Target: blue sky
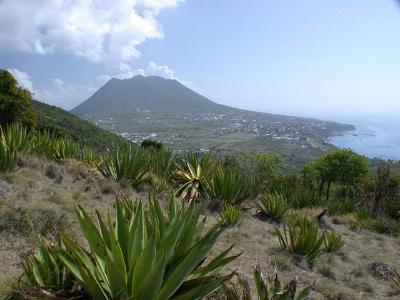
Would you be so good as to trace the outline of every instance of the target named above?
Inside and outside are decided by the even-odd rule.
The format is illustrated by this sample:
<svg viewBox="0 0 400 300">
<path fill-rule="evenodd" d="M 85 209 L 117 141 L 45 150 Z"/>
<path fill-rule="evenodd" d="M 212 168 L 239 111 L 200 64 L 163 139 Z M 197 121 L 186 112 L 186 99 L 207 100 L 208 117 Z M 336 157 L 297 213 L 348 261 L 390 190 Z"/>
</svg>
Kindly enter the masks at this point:
<svg viewBox="0 0 400 300">
<path fill-rule="evenodd" d="M 12 70 L 21 83 L 33 90 L 39 99 L 69 109 L 84 100 L 110 77 L 128 78 L 136 74 L 157 75 L 177 79 L 215 101 L 238 107 L 286 114 L 328 117 L 338 115 L 400 114 L 400 5 L 393 0 L 331 0 L 327 1 L 301 0 L 115 0 L 111 6 L 110 1 L 0 0 L 0 67 Z"/>
</svg>

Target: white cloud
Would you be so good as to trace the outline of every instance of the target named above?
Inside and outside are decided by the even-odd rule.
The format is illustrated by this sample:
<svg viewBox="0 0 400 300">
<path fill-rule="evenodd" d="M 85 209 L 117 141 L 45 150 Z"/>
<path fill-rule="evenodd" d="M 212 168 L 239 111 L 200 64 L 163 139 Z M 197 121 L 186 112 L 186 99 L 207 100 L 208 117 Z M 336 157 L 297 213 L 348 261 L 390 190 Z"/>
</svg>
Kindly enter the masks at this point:
<svg viewBox="0 0 400 300">
<path fill-rule="evenodd" d="M 68 110 L 73 108 L 88 98 L 101 86 L 111 78 L 100 77 L 94 82 L 90 82 L 87 84 L 67 84 L 62 80 L 58 78 L 54 78 L 50 80 L 48 85 L 45 88 L 41 89 L 34 87 L 31 76 L 25 72 L 15 69 L 9 69 L 18 82 L 19 85 L 29 90 L 34 94 L 34 98 L 40 101 L 53 105 L 61 107 Z"/>
<path fill-rule="evenodd" d="M 58 106 L 68 110 L 72 109 L 91 96 L 102 84 L 100 81 L 83 85 L 84 84 L 66 84 L 63 80 L 56 78 L 50 80 L 50 84 L 46 88 L 35 91 L 35 97 L 40 101 L 42 101 L 52 105 Z"/>
<path fill-rule="evenodd" d="M 8 70 L 15 78 L 20 86 L 29 90 L 34 93 L 33 84 L 31 80 L 31 76 L 30 76 L 26 73 L 17 69 L 8 69 Z"/>
<path fill-rule="evenodd" d="M 160 11 L 169 7 L 174 7 L 185 0 L 50 0 L 2 0 L 0 4 L 0 51 L 19 51 L 31 53 L 48 54 L 60 51 L 82 57 L 94 62 L 106 62 L 111 63 L 126 62 L 140 55 L 137 46 L 149 39 L 163 37 L 163 32 L 156 18 Z"/>
<path fill-rule="evenodd" d="M 85 84 L 71 84 L 65 83 L 62 79 L 56 78 L 51 79 L 47 85 L 43 88 L 39 88 L 35 87 L 29 74 L 17 69 L 9 69 L 9 70 L 17 80 L 20 86 L 29 89 L 34 95 L 34 99 L 69 110 L 75 107 L 87 99 L 103 85 L 112 78 L 126 79 L 131 78 L 136 75 L 151 76 L 161 76 L 165 78 L 176 80 L 196 91 L 201 93 L 201 90 L 193 86 L 191 82 L 178 79 L 173 69 L 166 65 L 159 65 L 151 61 L 145 69 L 131 69 L 128 64 L 120 66 L 120 73 L 114 76 L 104 75 L 98 76 L 97 79 Z"/>
<path fill-rule="evenodd" d="M 124 64 L 120 65 L 120 73 L 114 76 L 106 75 L 99 76 L 99 78 L 105 82 L 112 78 L 127 79 L 131 78 L 136 75 L 151 76 L 160 76 L 164 78 L 177 80 L 182 84 L 200 93 L 204 91 L 196 86 L 194 86 L 192 82 L 187 80 L 183 80 L 179 78 L 175 75 L 175 71 L 167 65 L 160 65 L 152 61 L 145 67 L 147 68 L 132 69 L 128 64 Z"/>
<path fill-rule="evenodd" d="M 176 79 L 174 70 L 169 67 L 166 65 L 159 65 L 151 61 L 147 67 L 147 73 L 148 75 L 152 75 L 161 76 L 170 79 Z"/>
</svg>

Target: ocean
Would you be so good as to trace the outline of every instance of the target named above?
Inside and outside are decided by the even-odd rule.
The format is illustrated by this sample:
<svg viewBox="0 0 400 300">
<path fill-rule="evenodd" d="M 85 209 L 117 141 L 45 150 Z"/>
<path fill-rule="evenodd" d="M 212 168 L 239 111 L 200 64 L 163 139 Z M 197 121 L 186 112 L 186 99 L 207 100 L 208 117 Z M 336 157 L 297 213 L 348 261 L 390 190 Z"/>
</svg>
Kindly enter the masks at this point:
<svg viewBox="0 0 400 300">
<path fill-rule="evenodd" d="M 349 148 L 358 153 L 366 156 L 370 158 L 378 158 L 387 160 L 389 159 L 400 160 L 400 118 L 381 117 L 377 118 L 354 118 L 353 120 L 349 118 L 337 120 L 339 122 L 345 122 L 356 126 L 356 130 L 344 134 L 344 135 L 333 137 L 328 141 L 334 145 L 341 148 Z"/>
</svg>

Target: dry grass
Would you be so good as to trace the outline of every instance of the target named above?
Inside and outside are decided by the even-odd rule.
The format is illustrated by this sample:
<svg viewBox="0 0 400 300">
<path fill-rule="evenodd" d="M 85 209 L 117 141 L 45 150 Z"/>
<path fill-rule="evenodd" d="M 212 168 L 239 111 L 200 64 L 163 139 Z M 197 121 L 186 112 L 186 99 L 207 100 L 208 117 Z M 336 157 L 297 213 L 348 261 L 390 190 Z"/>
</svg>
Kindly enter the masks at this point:
<svg viewBox="0 0 400 300">
<path fill-rule="evenodd" d="M 260 264 L 263 270 L 273 272 L 275 268 L 279 271 L 281 277 L 287 281 L 298 275 L 300 285 L 304 286 L 315 281 L 315 285 L 312 299 L 399 299 L 388 295 L 393 288 L 389 279 L 374 277 L 371 267 L 372 263 L 386 264 L 400 270 L 400 240 L 392 237 L 370 232 L 355 233 L 346 226 L 333 224 L 331 218 L 326 218 L 325 226 L 333 229 L 343 235 L 345 243 L 342 249 L 337 253 L 325 253 L 316 260 L 313 266 L 308 265 L 305 261 L 298 257 L 292 255 L 281 249 L 277 238 L 274 234 L 273 224 L 262 222 L 249 214 L 243 221 L 240 227 L 236 227 L 226 230 L 222 238 L 218 243 L 215 251 L 221 250 L 229 244 L 235 244 L 237 250 L 244 252 L 232 266 L 251 280 L 253 268 L 256 264 Z M 314 213 L 308 209 L 308 213 Z"/>
<path fill-rule="evenodd" d="M 79 240 L 79 229 L 75 217 L 74 208 L 79 204 L 91 212 L 95 208 L 104 212 L 111 208 L 115 198 L 114 194 L 103 194 L 97 182 L 96 174 L 84 166 L 79 165 L 75 169 L 74 164 L 66 162 L 62 165 L 58 165 L 44 161 L 40 163 L 36 160 L 27 160 L 20 164 L 24 166 L 13 173 L 0 175 L 0 187 L 8 189 L 4 197 L 0 197 L 0 299 L 10 288 L 10 284 L 15 282 L 21 274 L 21 268 L 20 263 L 22 254 L 35 248 L 38 234 L 44 234 L 51 238 L 55 236 L 60 228 L 69 232 Z M 129 193 L 124 190 L 119 191 L 115 187 L 115 193 Z"/>
<path fill-rule="evenodd" d="M 216 253 L 232 244 L 236 244 L 235 251 L 244 252 L 230 267 L 239 271 L 252 282 L 253 267 L 259 263 L 263 271 L 273 272 L 276 267 L 285 282 L 297 276 L 301 287 L 315 281 L 312 299 L 399 299 L 388 295 L 393 288 L 391 282 L 386 278 L 375 274 L 373 265 L 386 264 L 400 271 L 400 240 L 389 236 L 365 231 L 359 232 L 350 231 L 348 224 L 353 220 L 351 215 L 341 217 L 325 218 L 324 228 L 331 228 L 340 233 L 345 243 L 338 253 L 325 253 L 316 260 L 313 266 L 281 249 L 272 224 L 258 219 L 248 212 L 239 226 L 227 228 L 212 251 Z M 95 209 L 105 213 L 112 205 L 116 196 L 133 196 L 137 198 L 147 199 L 148 190 L 144 190 L 139 194 L 134 192 L 128 187 L 99 179 L 93 171 L 77 162 L 65 162 L 60 165 L 52 165 L 52 171 L 62 175 L 62 180 L 55 180 L 46 170 L 49 162 L 26 159 L 19 170 L 13 173 L 0 176 L 0 186 L 9 189 L 4 198 L 0 198 L 0 299 L 21 274 L 20 255 L 35 248 L 38 233 L 43 233 L 51 237 L 62 227 L 78 240 L 82 241 L 74 213 L 74 209 L 78 204 L 93 213 Z M 216 216 L 208 215 L 208 226 L 216 222 Z M 302 210 L 309 215 L 316 215 L 320 210 Z M 170 193 L 166 192 L 160 197 L 165 200 Z"/>
</svg>

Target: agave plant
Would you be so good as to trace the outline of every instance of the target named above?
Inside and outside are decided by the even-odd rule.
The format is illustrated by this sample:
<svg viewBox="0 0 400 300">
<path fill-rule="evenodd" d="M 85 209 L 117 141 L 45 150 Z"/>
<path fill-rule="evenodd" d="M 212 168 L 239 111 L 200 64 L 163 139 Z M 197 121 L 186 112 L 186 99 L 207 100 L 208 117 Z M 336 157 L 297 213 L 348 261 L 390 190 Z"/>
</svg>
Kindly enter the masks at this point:
<svg viewBox="0 0 400 300">
<path fill-rule="evenodd" d="M 23 267 L 26 281 L 20 281 L 20 293 L 27 297 L 52 298 L 54 299 L 62 297 L 72 297 L 81 294 L 78 283 L 69 271 L 63 264 L 57 255 L 58 251 L 58 248 L 42 237 L 39 241 L 39 248 L 37 254 L 29 254 L 24 257 L 23 262 Z M 64 249 L 64 245 L 60 242 L 58 246 L 59 248 Z"/>
<path fill-rule="evenodd" d="M 162 148 L 158 149 L 153 147 L 148 147 L 146 152 L 147 160 L 147 168 L 149 171 L 149 180 L 151 181 L 152 185 L 158 187 L 167 185 L 167 183 L 170 179 L 172 174 L 173 164 L 173 158 L 172 151 L 167 149 Z"/>
<path fill-rule="evenodd" d="M 343 247 L 344 243 L 340 234 L 332 230 L 328 231 L 325 231 L 324 235 L 325 237 L 324 241 L 325 249 L 328 252 L 332 252 L 337 251 Z"/>
<path fill-rule="evenodd" d="M 242 176 L 237 172 L 229 168 L 218 168 L 214 173 L 211 178 L 208 182 L 207 187 L 208 193 L 211 198 L 220 200 L 233 205 L 240 204 L 244 199 L 250 195 L 249 183 L 247 179 Z"/>
<path fill-rule="evenodd" d="M 259 210 L 258 215 L 263 218 L 267 217 L 272 219 L 278 221 L 282 220 L 287 214 L 288 210 L 287 201 L 285 197 L 281 194 L 276 193 L 274 194 L 266 193 L 261 195 L 258 201 L 256 204 Z"/>
<path fill-rule="evenodd" d="M 319 234 L 319 225 L 315 222 L 310 222 L 306 216 L 302 216 L 297 222 L 290 222 L 287 227 L 284 223 L 283 226 L 283 231 L 282 233 L 276 225 L 275 228 L 275 232 L 278 237 L 280 245 L 285 248 L 291 253 L 301 255 L 307 260 L 311 262 L 322 253 L 323 249 L 322 248 L 325 238 L 325 234 Z"/>
<path fill-rule="evenodd" d="M 110 214 L 105 222 L 97 212 L 97 227 L 82 208 L 77 209 L 78 218 L 84 235 L 90 248 L 90 253 L 79 246 L 66 235 L 62 235 L 62 240 L 67 250 L 60 249 L 58 255 L 61 260 L 92 298 L 98 300 L 115 299 L 178 300 L 201 299 L 219 287 L 234 275 L 216 276 L 216 272 L 238 256 L 228 256 L 231 246 L 206 264 L 204 263 L 208 254 L 222 230 L 218 225 L 210 229 L 207 233 L 203 234 L 204 221 L 198 222 L 200 213 L 193 203 L 189 206 L 179 205 L 175 198 L 171 198 L 168 209 L 168 215 L 164 216 L 157 201 L 153 199 L 150 203 L 150 207 L 146 210 L 142 203 L 135 205 L 126 201 L 117 201 L 115 211 L 115 220 L 111 221 Z"/>
<path fill-rule="evenodd" d="M 0 126 L 0 171 L 3 172 L 9 171 L 13 170 L 16 166 L 16 151 L 13 151 L 7 142 L 7 136 L 3 129 Z"/>
<path fill-rule="evenodd" d="M 265 277 L 264 276 L 259 265 L 254 268 L 254 280 L 256 291 L 256 300 L 276 300 L 280 299 L 285 300 L 306 300 L 311 292 L 312 284 L 309 285 L 298 293 L 297 292 L 297 281 L 295 278 L 284 286 L 279 279 L 277 271 L 273 276 L 269 275 Z M 236 287 L 224 284 L 223 288 L 223 292 L 225 296 L 225 300 L 252 300 L 251 291 L 249 283 L 239 275 Z"/>
<path fill-rule="evenodd" d="M 28 135 L 28 131 L 26 126 L 23 125 L 18 123 L 14 123 L 7 126 L 7 129 L 1 134 L 5 139 L 8 146 L 10 150 L 14 152 L 17 151 L 25 151 L 29 150 L 30 140 Z"/>
<path fill-rule="evenodd" d="M 107 178 L 111 178 L 116 181 L 127 180 L 135 187 L 137 186 L 145 180 L 146 170 L 146 161 L 142 151 L 140 148 L 133 148 L 131 146 L 127 147 L 123 147 L 116 149 L 114 153 L 108 154 L 100 158 L 99 162 L 96 164 L 97 168 L 102 175 Z"/>
<path fill-rule="evenodd" d="M 54 148 L 53 146 L 56 139 L 54 135 L 48 131 L 39 131 L 34 134 L 30 142 L 31 142 L 31 146 L 29 150 L 30 152 L 39 156 L 45 157 L 49 159 L 54 159 Z"/>
<path fill-rule="evenodd" d="M 197 154 L 191 154 L 187 155 L 185 159 L 176 162 L 177 169 L 176 174 L 178 178 L 182 183 L 175 193 L 180 197 L 178 198 L 192 200 L 197 198 L 202 195 L 206 195 L 206 178 L 211 172 L 213 168 L 213 164 L 211 161 L 211 152 L 209 152 L 200 158 Z"/>
<path fill-rule="evenodd" d="M 223 226 L 231 226 L 239 223 L 243 216 L 241 209 L 236 206 L 235 206 L 228 204 L 224 204 L 220 213 L 219 223 Z"/>
<path fill-rule="evenodd" d="M 54 141 L 53 143 L 54 159 L 58 160 L 75 158 L 76 159 L 79 157 L 80 153 L 80 149 L 78 144 L 74 141 L 70 139 L 62 138 L 64 139 L 59 139 Z"/>
</svg>

